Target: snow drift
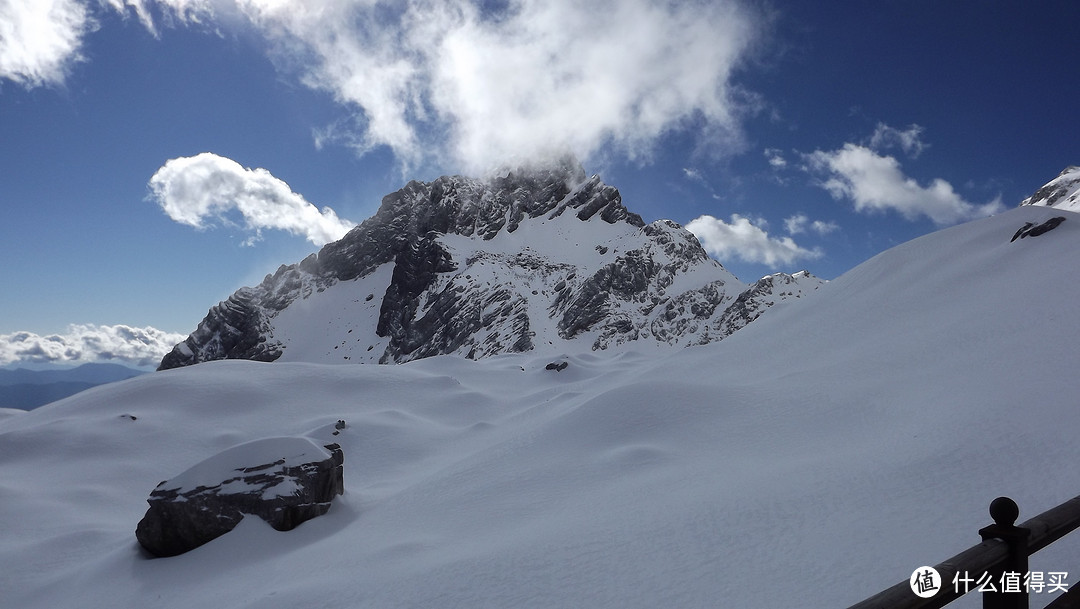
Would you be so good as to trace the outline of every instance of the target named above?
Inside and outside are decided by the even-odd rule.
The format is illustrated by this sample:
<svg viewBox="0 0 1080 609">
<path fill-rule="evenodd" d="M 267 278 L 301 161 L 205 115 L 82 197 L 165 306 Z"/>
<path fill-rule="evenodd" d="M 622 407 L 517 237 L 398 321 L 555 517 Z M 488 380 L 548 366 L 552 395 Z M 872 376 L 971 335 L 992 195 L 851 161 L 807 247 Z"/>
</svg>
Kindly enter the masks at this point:
<svg viewBox="0 0 1080 609">
<path fill-rule="evenodd" d="M 0 589 L 7 607 L 405 608 L 551 607 L 843 607 L 977 542 L 990 499 L 1007 494 L 1020 503 L 1022 520 L 1080 493 L 1080 448 L 1075 441 L 1080 279 L 1080 216 L 1056 209 L 1026 206 L 986 219 L 943 230 L 887 251 L 802 299 L 789 301 L 719 343 L 674 351 L 634 343 L 602 352 L 566 352 L 562 371 L 544 369 L 554 358 L 540 354 L 501 355 L 478 361 L 443 355 L 394 366 L 216 361 L 153 374 L 95 389 L 27 413 L 0 419 Z M 349 423 L 334 439 L 345 450 L 345 492 L 325 515 L 284 534 L 251 517 L 220 538 L 180 557 L 151 560 L 141 553 L 133 535 L 148 493 L 162 478 L 231 446 L 265 437 L 303 435 L 326 441 L 339 418 Z M 1080 565 L 1080 540 L 1069 537 L 1032 557 L 1032 570 L 1067 571 Z M 1068 219 L 1050 233 L 1010 242 L 1017 228 L 1062 214 Z M 1051 600 L 1034 594 L 1033 608 Z"/>
</svg>

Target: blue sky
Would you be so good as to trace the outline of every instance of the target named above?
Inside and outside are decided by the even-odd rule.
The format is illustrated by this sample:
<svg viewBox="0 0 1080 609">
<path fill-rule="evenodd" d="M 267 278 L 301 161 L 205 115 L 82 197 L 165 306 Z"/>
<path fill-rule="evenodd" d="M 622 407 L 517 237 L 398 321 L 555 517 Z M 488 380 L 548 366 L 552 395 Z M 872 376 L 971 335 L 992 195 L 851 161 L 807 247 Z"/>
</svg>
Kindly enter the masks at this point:
<svg viewBox="0 0 1080 609">
<path fill-rule="evenodd" d="M 832 279 L 884 249 L 928 232 L 1013 206 L 1067 166 L 1079 162 L 1076 68 L 1080 44 L 1069 28 L 1080 21 L 1080 6 L 1073 2 L 791 1 L 610 2 L 434 0 L 384 3 L 373 0 L 0 0 L 0 257 L 0 365 L 19 359 L 140 362 L 194 328 L 209 307 L 281 265 L 300 260 L 336 231 L 371 216 L 382 197 L 409 181 L 453 173 L 480 174 L 500 165 L 572 150 L 589 171 L 620 189 L 626 205 L 649 221 L 667 217 L 690 227 L 723 264 L 746 282 L 775 271 L 801 270 Z"/>
</svg>

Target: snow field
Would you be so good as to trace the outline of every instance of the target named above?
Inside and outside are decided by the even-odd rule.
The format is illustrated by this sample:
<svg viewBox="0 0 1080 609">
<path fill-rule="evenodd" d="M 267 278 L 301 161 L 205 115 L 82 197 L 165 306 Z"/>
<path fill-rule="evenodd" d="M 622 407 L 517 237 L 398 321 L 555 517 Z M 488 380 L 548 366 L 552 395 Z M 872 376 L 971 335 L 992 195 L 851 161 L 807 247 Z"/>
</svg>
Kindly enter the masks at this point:
<svg viewBox="0 0 1080 609">
<path fill-rule="evenodd" d="M 641 345 L 601 352 L 500 356 L 480 361 L 444 356 L 393 366 L 223 361 L 157 373 L 95 389 L 24 414 L 0 419 L 0 606 L 29 608 L 142 606 L 247 608 L 542 607 L 845 607 L 975 544 L 994 496 L 1011 495 L 1025 519 L 1080 493 L 1075 437 L 1080 283 L 1080 220 L 1074 217 L 1046 235 L 1008 243 L 1015 228 L 1062 212 L 1028 207 L 930 235 L 880 255 L 811 294 L 777 309 L 719 343 L 687 349 L 640 350 Z M 282 534 L 251 517 L 232 532 L 183 556 L 150 560 L 140 553 L 133 533 L 153 486 L 224 449 L 260 438 L 296 435 L 343 445 L 346 489 L 327 514 Z M 1080 584 L 1080 541 L 1074 534 L 1034 556 L 1031 569 L 1076 571 L 1070 579 Z M 562 372 L 544 370 L 546 363 L 566 360 Z M 338 418 L 348 424 L 337 437 L 330 435 Z M 1032 607 L 1044 606 L 1052 597 L 1035 595 Z M 959 607 L 980 606 L 972 594 Z"/>
</svg>

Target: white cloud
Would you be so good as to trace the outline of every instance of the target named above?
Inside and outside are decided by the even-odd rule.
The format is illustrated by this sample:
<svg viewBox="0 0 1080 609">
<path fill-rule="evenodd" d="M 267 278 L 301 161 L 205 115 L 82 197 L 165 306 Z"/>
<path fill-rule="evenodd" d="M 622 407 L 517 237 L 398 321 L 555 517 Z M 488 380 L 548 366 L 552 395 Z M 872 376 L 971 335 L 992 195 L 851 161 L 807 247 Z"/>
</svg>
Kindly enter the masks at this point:
<svg viewBox="0 0 1080 609">
<path fill-rule="evenodd" d="M 132 9 L 144 26 L 157 36 L 157 30 L 154 23 L 153 8 L 158 8 L 160 18 L 166 22 L 197 23 L 213 18 L 215 13 L 214 6 L 226 8 L 230 2 L 226 0 L 98 0 L 99 3 L 107 5 L 117 12 L 126 16 L 128 8 Z"/>
<path fill-rule="evenodd" d="M 700 187 L 706 190 L 712 199 L 717 200 L 722 200 L 722 198 L 715 190 L 712 185 L 702 172 L 695 168 L 683 168 L 683 173 L 686 179 L 692 182 L 696 182 Z"/>
<path fill-rule="evenodd" d="M 826 178 L 819 184 L 838 200 L 847 199 L 853 202 L 857 211 L 868 212 L 893 210 L 913 221 L 924 215 L 938 225 L 947 225 L 1000 212 L 1005 209 L 999 198 L 980 206 L 966 201 L 955 191 L 950 183 L 942 179 L 935 179 L 925 188 L 903 173 L 899 163 L 894 157 L 881 155 L 867 147 L 847 142 L 842 149 L 831 151 L 818 151 L 804 156 L 809 170 L 823 174 Z"/>
<path fill-rule="evenodd" d="M 429 4 L 411 3 L 408 18 L 424 26 L 410 28 L 411 38 L 425 58 L 415 71 L 422 76 L 417 88 L 451 129 L 451 153 L 466 164 L 484 166 L 516 155 L 535 156 L 569 150 L 585 158 L 608 142 L 630 157 L 647 156 L 655 139 L 691 118 L 703 118 L 705 131 L 722 140 L 737 138 L 738 105 L 727 79 L 753 37 L 754 27 L 748 15 L 730 1 L 672 3 L 637 0 L 582 2 L 578 0 L 521 0 L 511 3 L 511 11 L 500 19 L 484 19 L 469 1 L 436 3 L 453 16 L 444 30 L 445 20 L 431 19 Z"/>
<path fill-rule="evenodd" d="M 63 85 L 72 67 L 85 59 L 81 51 L 85 36 L 97 30 L 99 25 L 94 16 L 95 8 L 107 7 L 125 16 L 132 10 L 146 27 L 156 35 L 151 8 L 155 6 L 159 8 L 159 16 L 167 21 L 180 23 L 197 22 L 213 15 L 212 4 L 225 5 L 227 0 L 99 0 L 92 2 L 85 0 L 0 0 L 0 79 L 8 79 L 27 88 Z"/>
<path fill-rule="evenodd" d="M 279 229 L 303 236 L 316 245 L 321 245 L 341 238 L 355 224 L 338 218 L 331 208 L 319 210 L 300 195 L 293 192 L 287 184 L 263 169 L 247 169 L 230 159 L 210 153 L 203 153 L 192 157 L 182 157 L 167 161 L 149 180 L 151 196 L 172 220 L 198 228 L 205 228 L 209 219 L 229 224 L 226 214 L 234 210 L 242 216 L 245 228 L 254 231 L 256 239 L 262 229 Z"/>
<path fill-rule="evenodd" d="M 338 0 L 330 3 L 301 0 L 97 0 L 0 0 L 0 75 L 31 86 L 62 82 L 68 66 L 78 59 L 81 40 L 91 26 L 88 6 L 104 7 L 126 14 L 131 10 L 155 34 L 154 15 L 166 23 L 200 22 L 228 28 L 245 23 L 267 37 L 279 66 L 312 88 L 327 91 L 353 114 L 355 122 L 320 132 L 319 140 L 344 142 L 364 151 L 388 145 L 406 167 L 427 160 L 454 161 L 467 170 L 486 171 L 495 166 L 570 152 L 584 159 L 606 147 L 630 158 L 647 158 L 661 135 L 692 126 L 705 148 L 715 151 L 741 146 L 740 115 L 752 111 L 755 97 L 729 84 L 730 76 L 759 32 L 761 21 L 737 0 L 658 2 L 654 0 L 511 0 L 499 6 L 477 0 Z"/>
<path fill-rule="evenodd" d="M 820 235 L 825 235 L 834 232 L 840 228 L 837 223 L 818 220 L 810 221 L 809 217 L 804 214 L 796 214 L 785 219 L 784 222 L 786 231 L 792 235 L 804 233 L 811 231 Z"/>
<path fill-rule="evenodd" d="M 907 129 L 902 131 L 889 126 L 883 123 L 878 123 L 870 139 L 870 147 L 876 150 L 882 150 L 897 147 L 901 148 L 906 155 L 911 158 L 917 158 L 928 145 L 923 142 L 921 138 L 923 128 L 915 123 Z"/>
<path fill-rule="evenodd" d="M 73 64 L 83 60 L 81 50 L 83 34 L 95 27 L 86 6 L 77 0 L 0 0 L 0 78 L 7 78 L 28 88 L 62 84 Z"/>
<path fill-rule="evenodd" d="M 788 163 L 779 149 L 769 148 L 764 151 L 764 154 L 768 162 L 771 167 L 778 170 L 787 167 Z"/>
<path fill-rule="evenodd" d="M 824 253 L 819 249 L 807 249 L 797 245 L 791 237 L 773 238 L 764 230 L 739 214 L 732 214 L 730 224 L 710 215 L 699 216 L 684 227 L 697 237 L 707 252 L 721 261 L 736 257 L 747 262 L 762 263 L 774 268 L 782 264 L 789 265 L 800 259 L 812 259 L 821 257 Z"/>
<path fill-rule="evenodd" d="M 40 335 L 30 332 L 18 332 L 11 334 L 0 335 L 0 366 L 19 361 L 39 363 L 55 362 L 64 363 L 112 362 L 144 367 L 156 365 L 173 346 L 185 339 L 185 335 L 167 332 L 150 327 L 141 328 L 122 325 L 71 325 L 65 334 Z"/>
</svg>

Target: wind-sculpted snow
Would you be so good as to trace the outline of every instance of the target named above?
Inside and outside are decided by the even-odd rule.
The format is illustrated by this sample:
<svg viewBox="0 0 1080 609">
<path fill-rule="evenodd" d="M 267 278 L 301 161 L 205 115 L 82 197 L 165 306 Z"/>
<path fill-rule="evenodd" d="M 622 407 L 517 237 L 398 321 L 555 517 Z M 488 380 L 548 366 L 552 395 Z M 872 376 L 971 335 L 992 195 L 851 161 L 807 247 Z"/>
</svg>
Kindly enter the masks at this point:
<svg viewBox="0 0 1080 609">
<path fill-rule="evenodd" d="M 385 197 L 377 213 L 341 239 L 295 265 L 283 266 L 254 288 L 244 288 L 212 309 L 196 331 L 162 360 L 161 370 L 219 359 L 392 363 L 451 353 L 474 358 L 535 350 L 559 349 L 582 342 L 595 350 L 639 340 L 670 345 L 693 345 L 721 339 L 740 326 L 724 322 L 726 311 L 747 287 L 706 254 L 695 237 L 674 222 L 663 220 L 647 224 L 623 206 L 619 192 L 568 159 L 554 168 L 519 170 L 486 180 L 446 176 L 429 183 L 413 182 Z M 801 291 L 740 302 L 741 309 L 801 296 Z M 802 290 L 811 292 L 823 282 L 807 275 L 798 282 Z M 756 308 L 743 316 L 750 321 L 762 312 Z M 389 279 L 377 270 L 391 264 Z M 752 286 L 758 293 L 770 287 L 759 283 Z"/>
<path fill-rule="evenodd" d="M 978 542 L 991 499 L 1004 494 L 1017 500 L 1024 520 L 1080 493 L 1076 357 L 1079 334 L 1080 224 L 1060 210 L 1027 206 L 927 236 L 885 252 L 790 306 L 779 306 L 718 343 L 676 351 L 642 339 L 594 352 L 588 343 L 563 342 L 577 350 L 507 354 L 475 360 L 441 355 L 393 366 L 347 366 L 288 362 L 219 361 L 146 375 L 106 386 L 0 421 L 0 605 L 24 609 L 145 607 L 230 609 L 475 607 L 637 609 L 664 607 L 846 607 L 906 578 L 920 565 L 937 563 Z M 150 560 L 142 555 L 132 534 L 155 484 L 187 466 L 246 442 L 282 435 L 339 443 L 347 457 L 344 488 L 326 514 L 285 533 L 247 517 L 231 532 L 181 556 Z M 1069 585 L 1080 585 L 1080 547 L 1073 534 L 1032 556 L 1031 571 L 1067 571 Z M 299 302 L 318 314 L 353 305 L 374 325 L 380 307 L 364 290 L 326 291 Z M 305 331 L 355 343 L 345 322 L 307 313 Z M 523 279 L 531 289 L 552 291 L 572 270 L 553 265 Z M 1008 241 L 1018 228 L 1062 215 L 1071 219 L 1039 237 Z M 477 287 L 501 275 L 503 266 L 478 259 L 469 270 Z M 671 300 L 691 313 L 716 298 L 706 288 L 697 299 Z M 456 260 L 471 240 L 461 236 L 443 241 Z M 386 289 L 393 270 L 388 262 L 371 273 Z M 625 254 L 612 239 L 597 261 Z M 518 255 L 518 249 L 499 249 L 501 233 L 488 242 L 498 255 Z M 797 285 L 773 278 L 773 293 L 791 292 Z M 1032 607 L 1042 607 L 1058 594 L 1033 594 Z M 977 592 L 956 606 L 981 607 Z"/>
</svg>

